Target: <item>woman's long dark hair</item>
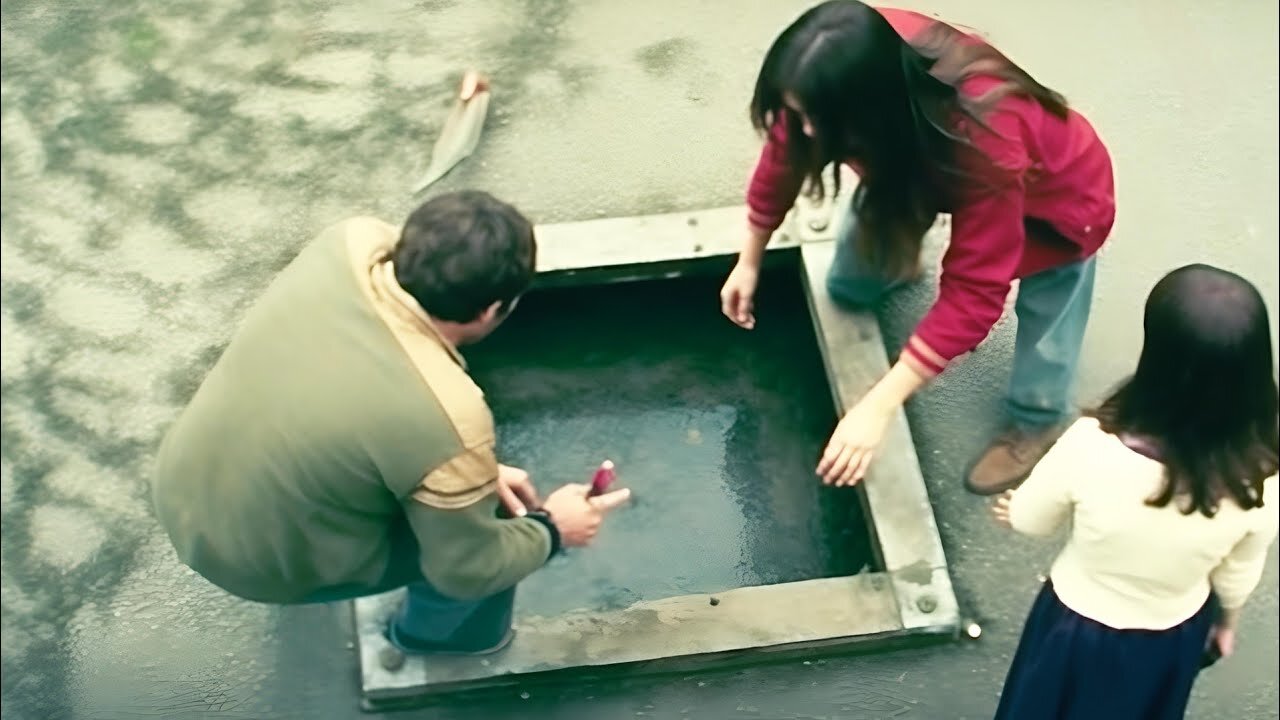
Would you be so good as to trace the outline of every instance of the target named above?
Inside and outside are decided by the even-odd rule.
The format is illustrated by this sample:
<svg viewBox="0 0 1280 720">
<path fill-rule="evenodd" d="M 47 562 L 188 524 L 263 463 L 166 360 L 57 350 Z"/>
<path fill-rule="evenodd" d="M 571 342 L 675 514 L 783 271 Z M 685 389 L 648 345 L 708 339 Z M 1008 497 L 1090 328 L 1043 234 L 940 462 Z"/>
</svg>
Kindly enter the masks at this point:
<svg viewBox="0 0 1280 720">
<path fill-rule="evenodd" d="M 1245 510 L 1262 507 L 1263 481 L 1277 472 L 1280 449 L 1280 404 L 1274 372 L 1269 316 L 1262 296 L 1252 284 L 1235 273 L 1200 264 L 1182 267 L 1162 278 L 1147 300 L 1144 318 L 1144 344 L 1136 372 L 1094 412 L 1104 431 L 1122 437 L 1133 437 L 1151 443 L 1168 471 L 1162 490 L 1147 503 L 1162 508 L 1178 497 L 1184 515 L 1198 511 L 1211 518 L 1225 496 Z"/>
<path fill-rule="evenodd" d="M 912 275 L 918 266 L 922 234 L 945 204 L 953 199 L 953 180 L 964 179 L 957 158 L 971 143 L 956 130 L 956 121 L 965 115 L 982 125 L 982 116 L 999 97 L 1009 93 L 1027 94 L 1060 118 L 1069 112 L 1064 97 L 1040 84 L 995 49 L 942 23 L 934 23 L 911 45 L 902 38 L 878 11 L 856 0 L 829 0 L 807 11 L 781 33 L 767 52 L 758 77 L 750 110 L 753 126 L 765 133 L 778 121 L 786 122 L 789 163 L 807 178 L 809 191 L 819 198 L 826 192 L 822 173 L 829 164 L 855 158 L 866 172 L 853 198 L 863 231 L 859 253 L 893 278 Z M 957 92 L 957 83 L 978 74 L 1001 78 L 1003 85 L 980 99 L 966 99 Z M 802 120 L 786 101 L 788 95 L 798 101 L 814 128 L 814 139 L 800 132 Z M 834 191 L 840 191 L 837 172 Z"/>
</svg>

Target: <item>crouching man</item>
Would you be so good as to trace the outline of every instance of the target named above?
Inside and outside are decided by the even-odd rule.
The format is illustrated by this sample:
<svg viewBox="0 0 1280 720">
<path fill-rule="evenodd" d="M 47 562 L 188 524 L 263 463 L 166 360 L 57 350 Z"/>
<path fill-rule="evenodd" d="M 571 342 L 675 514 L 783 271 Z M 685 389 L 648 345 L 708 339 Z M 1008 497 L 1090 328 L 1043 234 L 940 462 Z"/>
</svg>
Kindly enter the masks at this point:
<svg viewBox="0 0 1280 720">
<path fill-rule="evenodd" d="M 322 232 L 266 289 L 161 445 L 153 485 L 156 512 L 183 562 L 222 589 L 248 600 L 284 604 L 337 601 L 408 586 L 407 600 L 388 628 L 388 639 L 407 653 L 481 653 L 500 649 L 510 641 L 515 586 L 564 547 L 584 546 L 593 539 L 606 513 L 629 499 L 626 489 L 590 499 L 584 485 L 565 485 L 541 502 L 526 474 L 496 462 L 494 421 L 481 392 L 467 372 L 457 348 L 483 339 L 504 320 L 533 279 L 536 247 L 532 226 L 516 209 L 482 192 L 461 192 L 433 198 L 414 211 L 401 230 L 370 217 L 344 221 Z"/>
</svg>

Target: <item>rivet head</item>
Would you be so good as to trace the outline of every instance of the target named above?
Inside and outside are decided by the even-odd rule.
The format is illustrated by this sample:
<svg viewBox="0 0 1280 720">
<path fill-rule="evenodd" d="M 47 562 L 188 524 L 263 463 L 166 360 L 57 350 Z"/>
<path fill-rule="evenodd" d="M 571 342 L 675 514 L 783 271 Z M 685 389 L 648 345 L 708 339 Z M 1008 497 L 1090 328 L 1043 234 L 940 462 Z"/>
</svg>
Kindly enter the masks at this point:
<svg viewBox="0 0 1280 720">
<path fill-rule="evenodd" d="M 400 670 L 405 663 L 406 657 L 396 647 L 388 646 L 381 649 L 378 654 L 378 658 L 381 666 L 386 670 L 390 672 L 394 672 Z"/>
<path fill-rule="evenodd" d="M 918 598 L 916 605 L 918 610 L 924 613 L 931 613 L 937 609 L 937 599 L 931 595 L 925 595 Z"/>
</svg>

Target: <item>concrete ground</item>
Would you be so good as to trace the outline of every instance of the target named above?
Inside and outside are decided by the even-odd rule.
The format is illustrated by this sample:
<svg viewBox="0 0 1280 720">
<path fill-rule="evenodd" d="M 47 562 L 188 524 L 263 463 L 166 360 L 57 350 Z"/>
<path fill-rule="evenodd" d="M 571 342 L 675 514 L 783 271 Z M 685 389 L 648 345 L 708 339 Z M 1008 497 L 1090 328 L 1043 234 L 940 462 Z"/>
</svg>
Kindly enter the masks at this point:
<svg viewBox="0 0 1280 720">
<path fill-rule="evenodd" d="M 168 3 L 11 0 L 0 11 L 2 127 L 2 494 L 3 712 L 6 718 L 355 718 L 356 684 L 346 611 L 328 608 L 279 610 L 233 601 L 178 566 L 151 519 L 144 484 L 157 440 L 256 294 L 297 248 L 325 223 L 359 212 L 399 220 L 416 201 L 407 192 L 426 159 L 461 68 L 474 64 L 494 77 L 493 115 L 479 153 L 436 190 L 478 185 L 514 201 L 541 222 L 737 204 L 757 148 L 743 111 L 763 49 L 805 2 L 470 0 L 311 2 L 177 0 Z M 922 0 L 918 7 L 981 30 L 1044 82 L 1062 91 L 1095 122 L 1117 159 L 1121 214 L 1104 260 L 1082 370 L 1081 397 L 1094 398 L 1132 366 L 1139 345 L 1141 299 L 1162 272 L 1189 261 L 1208 261 L 1246 273 L 1277 308 L 1277 7 L 1253 0 L 1067 1 Z M 867 657 L 801 662 L 697 676 L 502 692 L 416 715 L 435 718 L 989 718 L 1025 611 L 1054 547 L 1009 536 L 990 526 L 984 503 L 959 489 L 960 470 L 996 425 L 1013 332 L 1005 322 L 985 346 L 914 401 L 909 411 L 960 600 L 985 629 L 982 641 Z M 1192 718 L 1277 718 L 1277 564 L 1273 551 L 1262 586 L 1247 611 L 1239 655 L 1206 673 L 1195 688 Z M 926 283 L 894 298 L 883 317 L 890 343 L 901 343 L 931 295 Z"/>
</svg>

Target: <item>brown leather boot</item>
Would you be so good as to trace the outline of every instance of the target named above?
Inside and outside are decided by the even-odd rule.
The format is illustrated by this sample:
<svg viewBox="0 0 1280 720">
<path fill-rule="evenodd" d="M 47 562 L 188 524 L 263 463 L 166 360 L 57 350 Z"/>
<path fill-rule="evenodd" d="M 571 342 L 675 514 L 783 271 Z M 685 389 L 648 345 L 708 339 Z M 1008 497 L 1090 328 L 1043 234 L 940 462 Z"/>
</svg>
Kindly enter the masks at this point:
<svg viewBox="0 0 1280 720">
<path fill-rule="evenodd" d="M 998 435 L 972 466 L 965 479 L 966 490 L 979 495 L 994 495 L 1017 487 L 1027 478 L 1038 461 L 1049 451 L 1066 429 L 1067 425 L 1059 424 L 1044 429 L 1024 430 L 1012 428 Z"/>
</svg>

